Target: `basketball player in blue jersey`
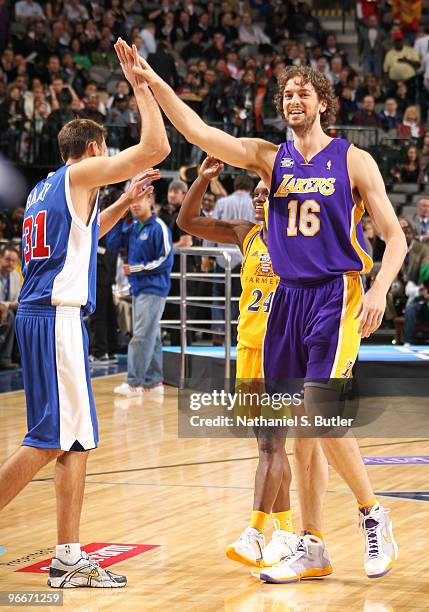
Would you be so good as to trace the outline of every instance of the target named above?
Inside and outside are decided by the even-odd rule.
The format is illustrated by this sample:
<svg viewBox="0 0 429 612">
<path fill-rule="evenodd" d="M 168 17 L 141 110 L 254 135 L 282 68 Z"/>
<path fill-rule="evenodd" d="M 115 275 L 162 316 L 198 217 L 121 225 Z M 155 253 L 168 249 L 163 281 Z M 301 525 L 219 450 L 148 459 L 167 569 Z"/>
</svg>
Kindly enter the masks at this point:
<svg viewBox="0 0 429 612">
<path fill-rule="evenodd" d="M 133 51 L 119 39 L 115 47 L 123 71 L 132 86 L 142 120 L 140 143 L 107 159 L 104 127 L 90 120 L 75 119 L 64 126 L 58 136 L 60 151 L 65 164 L 34 187 L 28 198 L 24 217 L 22 246 L 24 283 L 20 294 L 16 322 L 16 333 L 20 349 L 27 408 L 28 431 L 21 448 L 0 468 L 0 510 L 16 496 L 43 466 L 56 459 L 55 484 L 57 507 L 58 544 L 50 568 L 48 585 L 52 587 L 124 587 L 127 578 L 102 569 L 80 549 L 79 528 L 88 452 L 98 445 L 98 429 L 89 372 L 88 340 L 82 317 L 95 309 L 96 259 L 98 237 L 105 234 L 125 213 L 149 182 L 159 177 L 159 171 L 151 169 L 133 182 L 129 190 L 116 204 L 99 214 L 98 191 L 101 186 L 124 181 L 139 174 L 142 170 L 162 161 L 170 150 L 159 108 L 144 80 L 132 73 L 132 65 L 137 62 L 137 50 Z"/>
<path fill-rule="evenodd" d="M 406 255 L 405 239 L 393 209 L 388 199 L 380 172 L 371 155 L 341 139 L 333 139 L 324 132 L 333 114 L 333 89 L 324 75 L 308 67 L 287 67 L 279 79 L 278 109 L 293 132 L 293 140 L 278 146 L 262 139 L 237 138 L 205 124 L 151 68 L 143 58 L 139 57 L 139 67 L 133 67 L 134 72 L 145 79 L 167 117 L 188 141 L 227 163 L 256 172 L 269 187 L 268 245 L 274 272 L 281 278 L 272 302 L 264 345 L 264 375 L 266 381 L 300 378 L 306 380 L 305 393 L 306 410 L 313 411 L 317 389 L 313 381 L 349 377 L 357 355 L 361 338 L 369 336 L 380 326 L 386 304 L 386 294 Z M 355 437 L 349 436 L 306 440 L 308 457 L 314 452 L 314 445 L 320 443 L 329 462 L 351 488 L 359 507 L 359 522 L 365 537 L 364 567 L 369 578 L 381 577 L 390 571 L 397 556 L 397 548 L 388 514 L 375 497 Z M 387 243 L 380 270 L 371 288 L 364 296 L 360 277 L 373 264 L 363 248 L 363 233 L 360 221 L 365 208 Z M 261 579 L 273 582 L 287 582 L 299 578 L 311 561 L 312 549 L 302 540 L 293 555 L 274 567 L 264 569 Z"/>
</svg>

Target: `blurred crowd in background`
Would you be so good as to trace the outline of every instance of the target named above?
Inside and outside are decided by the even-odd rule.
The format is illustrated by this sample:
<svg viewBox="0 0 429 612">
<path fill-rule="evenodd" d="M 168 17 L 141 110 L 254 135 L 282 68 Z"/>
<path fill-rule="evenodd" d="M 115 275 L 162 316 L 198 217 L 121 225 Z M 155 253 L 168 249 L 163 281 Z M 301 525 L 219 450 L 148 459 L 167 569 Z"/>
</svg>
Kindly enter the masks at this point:
<svg viewBox="0 0 429 612">
<path fill-rule="evenodd" d="M 155 2 L 140 0 L 49 0 L 45 2 L 0 0 L 0 152 L 18 165 L 56 167 L 60 162 L 56 136 L 63 125 L 74 117 L 90 118 L 107 126 L 109 152 L 115 152 L 139 140 L 140 118 L 128 83 L 123 78 L 113 47 L 118 35 L 136 45 L 141 55 L 203 119 L 237 136 L 259 136 L 281 143 L 287 130 L 274 105 L 278 74 L 288 65 L 310 65 L 323 72 L 332 83 L 336 97 L 336 116 L 329 133 L 346 137 L 369 150 L 378 161 L 388 187 L 400 193 L 402 184 L 414 186 L 396 207 L 410 248 L 402 272 L 390 290 L 384 326 L 391 327 L 417 299 L 421 304 L 429 274 L 429 196 L 424 196 L 429 177 L 429 9 L 428 2 L 399 0 L 365 0 L 351 3 L 358 48 L 353 56 L 337 39 L 337 35 L 324 26 L 323 11 L 316 11 L 316 5 L 296 0 L 226 0 L 222 1 L 162 0 Z M 0 252 L 0 303 L 8 303 L 7 314 L 0 304 L 0 368 L 15 361 L 13 352 L 2 358 L 2 349 L 10 340 L 4 325 L 13 318 L 14 303 L 8 269 L 19 250 L 23 209 L 19 207 L 11 212 L 0 212 L 0 241 L 8 247 Z M 178 230 L 176 218 L 191 175 L 184 173 L 185 182 L 177 180 L 154 196 L 153 207 L 172 230 L 174 247 L 198 243 Z M 173 152 L 165 167 L 172 170 L 201 161 L 201 152 L 181 140 L 170 125 L 169 132 Z M 378 267 L 385 245 L 370 220 L 363 221 L 368 248 Z M 231 179 L 219 190 L 209 193 L 204 214 L 212 214 L 217 199 L 235 191 Z M 426 306 L 417 309 L 412 335 L 429 320 Z M 115 283 L 116 258 L 107 272 L 109 286 Z M 107 339 L 94 357 L 111 353 L 114 347 L 106 347 Z M 106 192 L 105 205 L 121 193 L 117 189 Z M 177 335 L 170 331 L 171 342 L 177 344 Z M 201 261 L 195 257 L 195 269 L 201 270 Z M 402 324 L 397 341 L 404 339 Z M 245 192 L 251 204 L 251 187 Z M 172 294 L 177 295 L 177 284 L 173 283 Z M 409 331 L 404 341 L 411 342 Z M 373 275 L 365 280 L 370 285 Z"/>
</svg>

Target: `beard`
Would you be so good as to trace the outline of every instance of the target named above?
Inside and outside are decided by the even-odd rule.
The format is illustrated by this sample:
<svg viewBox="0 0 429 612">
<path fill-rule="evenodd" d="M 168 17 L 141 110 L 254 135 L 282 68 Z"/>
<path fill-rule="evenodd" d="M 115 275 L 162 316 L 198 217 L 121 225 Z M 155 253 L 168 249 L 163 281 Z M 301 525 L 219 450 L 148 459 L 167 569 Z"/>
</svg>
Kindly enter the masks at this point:
<svg viewBox="0 0 429 612">
<path fill-rule="evenodd" d="M 310 115 L 305 115 L 303 122 L 299 125 L 293 125 L 287 122 L 288 126 L 292 129 L 294 133 L 301 137 L 305 136 L 309 132 L 310 132 L 316 120 L 318 113 L 317 109 Z"/>
</svg>

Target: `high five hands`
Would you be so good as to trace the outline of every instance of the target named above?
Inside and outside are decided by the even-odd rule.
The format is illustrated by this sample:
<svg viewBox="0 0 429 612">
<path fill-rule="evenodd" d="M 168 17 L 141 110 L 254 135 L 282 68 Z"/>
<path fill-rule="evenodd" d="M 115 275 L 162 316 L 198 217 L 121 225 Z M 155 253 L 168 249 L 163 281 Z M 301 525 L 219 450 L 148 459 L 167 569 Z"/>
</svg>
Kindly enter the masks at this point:
<svg viewBox="0 0 429 612">
<path fill-rule="evenodd" d="M 123 39 L 119 38 L 118 39 L 114 46 L 116 53 L 125 76 L 133 87 L 138 87 L 146 83 L 150 85 L 161 79 L 149 65 L 146 60 L 139 55 L 137 49 L 134 44 L 131 48 Z"/>
<path fill-rule="evenodd" d="M 123 39 L 119 38 L 118 39 L 114 46 L 120 65 L 126 78 L 134 90 L 144 89 L 148 81 L 141 72 L 140 61 L 145 61 L 139 56 L 135 44 L 131 48 Z"/>
</svg>

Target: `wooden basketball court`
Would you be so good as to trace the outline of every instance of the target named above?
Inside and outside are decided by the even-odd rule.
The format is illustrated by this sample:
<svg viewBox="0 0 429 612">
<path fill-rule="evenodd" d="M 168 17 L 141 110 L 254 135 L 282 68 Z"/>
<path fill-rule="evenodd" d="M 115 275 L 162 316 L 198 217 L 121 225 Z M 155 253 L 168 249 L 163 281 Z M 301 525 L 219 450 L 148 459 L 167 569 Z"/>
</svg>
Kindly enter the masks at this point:
<svg viewBox="0 0 429 612">
<path fill-rule="evenodd" d="M 326 503 L 325 535 L 334 570 L 329 578 L 288 585 L 269 585 L 252 578 L 248 569 L 225 559 L 224 549 L 246 526 L 251 508 L 253 480 L 257 457 L 255 440 L 242 439 L 177 439 L 177 390 L 167 386 L 164 399 L 115 399 L 113 389 L 124 375 L 94 379 L 93 384 L 100 425 L 100 449 L 90 454 L 81 535 L 81 545 L 96 543 L 149 544 L 157 547 L 112 566 L 111 570 L 128 575 L 129 586 L 124 589 L 75 589 L 64 592 L 64 610 L 162 610 L 247 612 L 255 610 L 264 612 L 354 610 L 369 612 L 397 612 L 428 609 L 429 587 L 429 557 L 427 553 L 427 529 L 429 505 L 417 500 L 380 497 L 384 505 L 392 509 L 395 534 L 399 547 L 399 558 L 393 572 L 381 580 L 367 580 L 363 568 L 363 537 L 357 530 L 357 513 L 355 503 L 345 485 L 331 469 Z M 56 537 L 55 504 L 52 466 L 48 466 L 0 515 L 0 567 L 0 591 L 24 591 L 47 590 L 46 574 L 15 571 L 48 558 Z M 428 489 L 429 469 L 427 465 L 386 465 L 368 467 L 376 492 L 424 491 Z M 24 393 L 0 394 L 0 463 L 19 446 L 26 430 Z M 362 454 L 373 456 L 421 455 L 427 453 L 429 440 L 362 439 Z M 292 499 L 295 523 L 298 527 L 297 498 L 293 488 Z"/>
</svg>

